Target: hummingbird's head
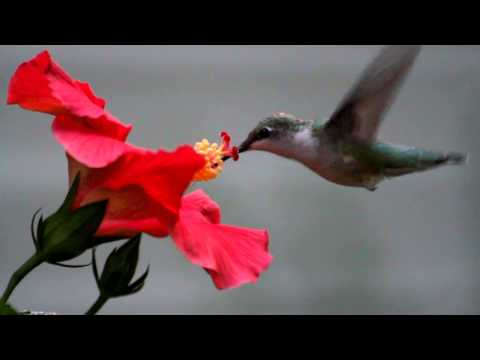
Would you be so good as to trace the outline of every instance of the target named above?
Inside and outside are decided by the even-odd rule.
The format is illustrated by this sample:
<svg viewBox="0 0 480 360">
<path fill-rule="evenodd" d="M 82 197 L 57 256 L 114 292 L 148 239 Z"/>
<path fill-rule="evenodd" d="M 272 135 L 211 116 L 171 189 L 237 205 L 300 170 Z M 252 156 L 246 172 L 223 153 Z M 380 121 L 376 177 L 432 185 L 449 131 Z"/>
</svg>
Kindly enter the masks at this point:
<svg viewBox="0 0 480 360">
<path fill-rule="evenodd" d="M 261 121 L 249 134 L 243 143 L 240 145 L 239 150 L 240 153 L 253 150 L 270 152 L 279 155 L 289 157 L 291 149 L 294 145 L 296 137 L 300 132 L 306 128 L 309 123 L 310 122 L 299 119 L 292 115 L 283 113 L 277 113 Z"/>
</svg>

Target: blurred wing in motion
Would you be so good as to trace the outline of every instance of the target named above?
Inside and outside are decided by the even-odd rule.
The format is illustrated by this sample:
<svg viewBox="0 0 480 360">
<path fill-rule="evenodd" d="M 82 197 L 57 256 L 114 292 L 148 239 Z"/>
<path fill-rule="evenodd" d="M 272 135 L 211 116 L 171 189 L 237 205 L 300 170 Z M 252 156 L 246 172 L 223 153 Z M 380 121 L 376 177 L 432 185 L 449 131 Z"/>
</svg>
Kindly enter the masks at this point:
<svg viewBox="0 0 480 360">
<path fill-rule="evenodd" d="M 326 130 L 335 137 L 341 137 L 351 135 L 361 140 L 369 142 L 374 141 L 383 118 L 393 102 L 415 61 L 421 49 L 421 45 L 390 45 L 382 50 L 380 54 L 364 72 L 356 84 L 348 94 L 332 116 L 326 126 Z"/>
</svg>

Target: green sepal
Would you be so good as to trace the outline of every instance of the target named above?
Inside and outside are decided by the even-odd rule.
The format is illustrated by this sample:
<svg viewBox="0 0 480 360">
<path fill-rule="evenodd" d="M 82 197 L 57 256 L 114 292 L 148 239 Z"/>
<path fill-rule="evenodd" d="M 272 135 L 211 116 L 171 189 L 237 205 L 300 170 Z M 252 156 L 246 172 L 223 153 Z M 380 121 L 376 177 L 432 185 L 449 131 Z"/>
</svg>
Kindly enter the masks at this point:
<svg viewBox="0 0 480 360">
<path fill-rule="evenodd" d="M 117 295 L 117 297 L 124 296 L 132 295 L 138 292 L 144 287 L 147 276 L 148 278 L 149 270 L 149 266 L 148 266 L 144 274 L 138 279 L 127 287 L 126 291 L 122 293 Z"/>
<path fill-rule="evenodd" d="M 91 262 L 94 275 L 95 281 L 99 290 L 100 292 L 101 290 L 100 280 L 96 259 L 96 255 L 95 257 L 96 251 L 96 247 L 92 248 L 92 260 Z"/>
<path fill-rule="evenodd" d="M 41 215 L 38 222 L 37 227 L 36 238 L 35 240 L 37 251 L 39 250 L 39 239 L 43 231 L 44 225 L 44 220 L 43 215 Z"/>
<path fill-rule="evenodd" d="M 1 298 L 2 303 L 6 303 L 16 287 L 22 280 L 27 275 L 34 269 L 41 264 L 45 262 L 56 265 L 67 267 L 83 267 L 89 265 L 74 265 L 62 264 L 62 262 L 75 258 L 94 246 L 94 237 L 103 220 L 107 210 L 108 200 L 101 201 L 84 206 L 75 210 L 72 210 L 79 186 L 81 176 L 77 175 L 74 180 L 62 205 L 55 213 L 44 220 L 42 215 L 38 222 L 36 232 L 34 230 L 35 220 L 40 210 L 36 211 L 32 218 L 30 229 L 32 238 L 36 251 L 11 277 L 7 286 Z"/>
<path fill-rule="evenodd" d="M 78 189 L 80 182 L 80 176 L 78 173 L 71 186 L 63 203 L 59 209 L 52 215 L 46 219 L 44 224 L 42 224 L 42 229 L 39 229 L 44 237 L 49 237 L 50 233 L 59 227 L 71 213 L 71 211 Z M 38 240 L 42 240 L 42 237 L 37 235 Z"/>
<path fill-rule="evenodd" d="M 35 247 L 37 251 L 39 250 L 39 246 L 36 234 L 34 228 L 36 217 L 41 210 L 42 209 L 38 209 L 34 214 L 32 218 L 30 226 L 31 236 Z"/>
<path fill-rule="evenodd" d="M 40 250 L 46 254 L 47 261 L 51 263 L 55 263 L 67 261 L 77 257 L 85 251 L 93 246 L 93 237 L 100 225 L 105 215 L 108 201 L 107 200 L 87 205 L 74 211 L 55 218 L 53 224 L 49 222 L 49 218 L 45 219 L 44 231 L 39 239 Z"/>
<path fill-rule="evenodd" d="M 72 209 L 78 190 L 80 183 L 80 173 L 77 173 L 64 201 L 58 212 L 68 212 Z"/>
<path fill-rule="evenodd" d="M 78 190 L 81 176 L 77 175 L 74 180 L 62 205 L 55 213 L 44 220 L 42 215 L 38 221 L 36 235 L 33 229 L 34 224 L 38 211 L 33 215 L 31 227 L 32 236 L 37 252 L 42 254 L 42 255 L 48 263 L 65 267 L 83 267 L 91 265 L 67 265 L 62 263 L 80 256 L 84 252 L 94 246 L 94 236 L 102 222 L 106 212 L 108 200 L 101 201 L 84 206 L 72 211 L 73 206 Z"/>
<path fill-rule="evenodd" d="M 77 265 L 69 264 L 65 264 L 57 262 L 52 262 L 49 264 L 55 265 L 61 267 L 68 268 L 72 269 L 83 268 L 90 266 L 91 266 L 91 262 L 86 264 Z"/>
</svg>

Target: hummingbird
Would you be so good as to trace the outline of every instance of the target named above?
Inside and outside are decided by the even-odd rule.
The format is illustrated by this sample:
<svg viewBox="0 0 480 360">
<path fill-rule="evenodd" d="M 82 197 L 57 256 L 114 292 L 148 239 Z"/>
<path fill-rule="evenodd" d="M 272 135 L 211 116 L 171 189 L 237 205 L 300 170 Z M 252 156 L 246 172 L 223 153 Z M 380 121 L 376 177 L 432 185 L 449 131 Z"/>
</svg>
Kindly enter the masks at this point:
<svg viewBox="0 0 480 360">
<path fill-rule="evenodd" d="M 244 142 L 239 147 L 239 152 L 244 153 L 248 151 L 264 151 L 301 163 L 314 172 L 328 181 L 342 186 L 367 189 L 374 192 L 384 180 L 434 169 L 448 165 L 458 165 L 466 163 L 468 155 L 457 152 L 433 151 L 423 149 L 391 144 L 379 141 L 377 136 L 380 125 L 412 68 L 421 50 L 422 45 L 391 45 L 383 48 L 380 53 L 369 65 L 330 117 L 326 120 L 303 120 L 293 115 L 282 113 L 277 113 L 261 121 L 249 134 Z"/>
</svg>

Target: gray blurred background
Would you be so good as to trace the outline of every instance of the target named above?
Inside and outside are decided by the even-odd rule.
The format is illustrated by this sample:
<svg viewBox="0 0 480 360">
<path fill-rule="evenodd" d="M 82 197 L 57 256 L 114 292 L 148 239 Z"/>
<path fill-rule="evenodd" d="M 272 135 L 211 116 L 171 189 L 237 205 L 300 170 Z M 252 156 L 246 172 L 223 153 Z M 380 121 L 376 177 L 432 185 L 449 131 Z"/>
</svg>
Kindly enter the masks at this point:
<svg viewBox="0 0 480 360">
<path fill-rule="evenodd" d="M 151 273 L 143 291 L 134 296 L 111 301 L 102 309 L 105 314 L 480 314 L 479 162 L 480 154 L 480 46 L 426 46 L 381 131 L 382 140 L 434 149 L 470 152 L 470 164 L 466 167 L 451 167 L 387 182 L 375 193 L 332 185 L 295 163 L 261 153 L 246 154 L 239 163 L 229 163 L 219 180 L 201 186 L 222 206 L 224 223 L 269 228 L 274 262 L 257 284 L 226 292 L 218 292 L 204 271 L 186 261 L 170 240 L 144 237 L 139 274 L 150 263 Z M 172 149 L 180 144 L 196 142 L 205 137 L 215 140 L 219 131 L 227 129 L 238 143 L 262 117 L 281 111 L 312 119 L 328 116 L 378 50 L 380 46 L 0 46 L 0 285 L 2 292 L 11 274 L 34 251 L 28 228 L 32 213 L 41 206 L 47 214 L 56 209 L 63 199 L 67 188 L 66 161 L 61 147 L 54 141 L 50 131 L 51 116 L 4 106 L 8 81 L 20 63 L 46 48 L 73 77 L 90 82 L 97 94 L 107 100 L 109 110 L 120 119 L 135 126 L 129 140 L 137 145 Z M 83 313 L 97 297 L 97 291 L 91 269 L 72 270 L 42 265 L 17 288 L 10 301 L 17 307 L 71 314 Z M 100 247 L 101 259 L 107 255 L 111 246 Z M 89 261 L 89 253 L 75 262 Z"/>
</svg>

